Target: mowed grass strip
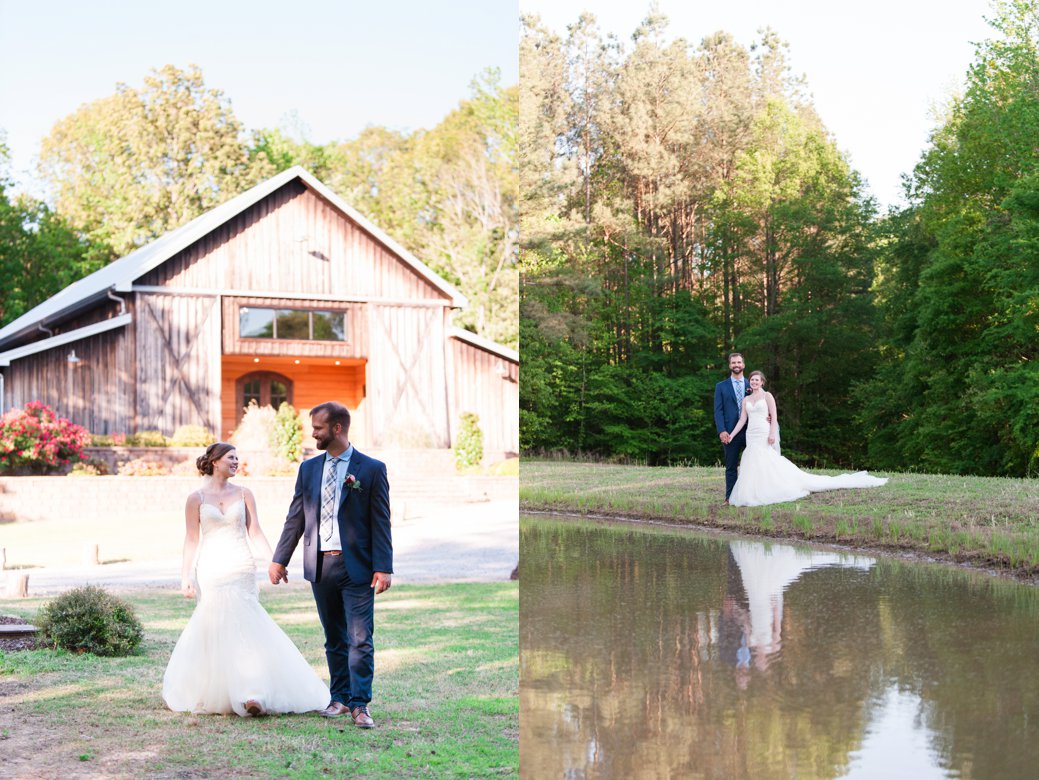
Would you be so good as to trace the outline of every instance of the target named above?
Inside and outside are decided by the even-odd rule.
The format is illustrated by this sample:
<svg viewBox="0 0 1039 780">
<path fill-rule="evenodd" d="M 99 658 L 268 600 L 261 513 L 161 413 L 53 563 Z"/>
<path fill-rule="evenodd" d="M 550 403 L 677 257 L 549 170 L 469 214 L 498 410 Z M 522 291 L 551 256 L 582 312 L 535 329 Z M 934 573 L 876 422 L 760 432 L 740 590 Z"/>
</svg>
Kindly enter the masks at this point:
<svg viewBox="0 0 1039 780">
<path fill-rule="evenodd" d="M 741 508 L 724 506 L 724 470 L 719 467 L 650 467 L 552 461 L 524 460 L 521 465 L 520 492 L 521 510 L 603 515 L 679 523 L 782 538 L 831 542 L 858 548 L 905 550 L 986 568 L 1004 569 L 1023 579 L 1039 577 L 1039 480 L 971 477 L 909 473 L 877 473 L 891 478 L 883 487 L 816 493 L 797 501 L 763 507 Z M 838 471 L 818 471 L 830 475 Z"/>
<path fill-rule="evenodd" d="M 518 587 L 513 583 L 396 586 L 376 600 L 376 671 L 372 712 L 378 727 L 370 732 L 353 727 L 347 719 L 326 720 L 315 714 L 244 718 L 233 716 L 196 716 L 168 711 L 161 698 L 162 676 L 172 648 L 194 604 L 171 591 L 139 590 L 119 593 L 134 604 L 147 633 L 141 655 L 112 659 L 47 650 L 0 653 L 0 740 L 6 769 L 13 777 L 292 778 L 347 777 L 515 777 L 518 773 Z M 262 590 L 261 601 L 319 674 L 327 682 L 322 635 L 308 586 L 297 585 Z M 30 619 L 46 599 L 0 600 L 0 612 Z"/>
</svg>

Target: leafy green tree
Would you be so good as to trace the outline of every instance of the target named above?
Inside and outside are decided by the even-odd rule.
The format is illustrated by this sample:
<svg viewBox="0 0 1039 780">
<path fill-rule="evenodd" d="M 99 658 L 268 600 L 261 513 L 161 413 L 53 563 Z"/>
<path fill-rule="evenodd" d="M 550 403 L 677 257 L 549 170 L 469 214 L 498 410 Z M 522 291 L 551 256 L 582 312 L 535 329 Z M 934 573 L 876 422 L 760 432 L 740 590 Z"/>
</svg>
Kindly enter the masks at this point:
<svg viewBox="0 0 1039 780">
<path fill-rule="evenodd" d="M 0 326 L 12 321 L 65 287 L 101 266 L 104 250 L 90 245 L 45 204 L 25 196 L 11 196 L 10 183 L 5 173 L 0 173 L 0 280 Z M 0 141 L 0 172 L 9 156 L 6 147 Z"/>
<path fill-rule="evenodd" d="M 1036 334 L 1033 312 L 1037 293 L 1035 243 L 1035 190 L 1039 156 L 1034 140 L 1039 134 L 1039 99 L 1033 86 L 1039 81 L 1039 5 L 1032 0 L 995 3 L 994 37 L 979 44 L 963 96 L 953 104 L 944 122 L 936 129 L 911 181 L 912 204 L 882 266 L 886 288 L 881 299 L 886 331 L 883 348 L 886 358 L 877 379 L 866 386 L 870 400 L 864 411 L 865 423 L 876 430 L 877 450 L 887 447 L 887 458 L 920 469 L 940 472 L 1021 475 L 1035 468 L 1037 400 L 1033 382 Z"/>
<path fill-rule="evenodd" d="M 56 124 L 41 146 L 40 173 L 52 189 L 56 211 L 93 244 L 108 246 L 114 256 L 120 256 L 186 222 L 269 176 L 273 169 L 265 156 L 250 156 L 241 125 L 223 93 L 205 86 L 201 71 L 194 65 L 183 71 L 169 64 L 147 76 L 141 89 L 119 83 L 114 94 L 85 105 Z"/>
</svg>

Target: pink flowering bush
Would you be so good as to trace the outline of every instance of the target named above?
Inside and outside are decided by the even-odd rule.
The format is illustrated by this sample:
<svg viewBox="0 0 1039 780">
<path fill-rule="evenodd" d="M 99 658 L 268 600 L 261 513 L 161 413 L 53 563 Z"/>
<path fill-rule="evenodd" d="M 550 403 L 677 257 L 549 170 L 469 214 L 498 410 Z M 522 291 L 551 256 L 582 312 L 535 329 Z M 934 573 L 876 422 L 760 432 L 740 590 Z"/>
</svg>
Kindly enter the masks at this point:
<svg viewBox="0 0 1039 780">
<path fill-rule="evenodd" d="M 22 409 L 12 409 L 0 418 L 0 473 L 33 474 L 43 474 L 60 469 L 71 462 L 83 459 L 82 450 L 91 443 L 90 434 L 84 428 L 56 415 L 53 410 L 41 402 L 33 400 Z"/>
</svg>

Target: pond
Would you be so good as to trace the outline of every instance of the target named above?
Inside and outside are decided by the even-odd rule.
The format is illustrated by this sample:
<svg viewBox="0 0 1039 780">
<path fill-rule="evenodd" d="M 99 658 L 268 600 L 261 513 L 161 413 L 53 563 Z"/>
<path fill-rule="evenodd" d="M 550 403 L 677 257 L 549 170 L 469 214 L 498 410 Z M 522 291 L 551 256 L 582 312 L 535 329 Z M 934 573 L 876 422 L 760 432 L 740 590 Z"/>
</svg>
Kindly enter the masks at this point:
<svg viewBox="0 0 1039 780">
<path fill-rule="evenodd" d="M 524 516 L 521 520 L 521 775 L 525 778 L 914 778 L 1024 778 L 1037 776 L 1039 761 L 1039 588 L 949 567 L 675 529 Z"/>
</svg>

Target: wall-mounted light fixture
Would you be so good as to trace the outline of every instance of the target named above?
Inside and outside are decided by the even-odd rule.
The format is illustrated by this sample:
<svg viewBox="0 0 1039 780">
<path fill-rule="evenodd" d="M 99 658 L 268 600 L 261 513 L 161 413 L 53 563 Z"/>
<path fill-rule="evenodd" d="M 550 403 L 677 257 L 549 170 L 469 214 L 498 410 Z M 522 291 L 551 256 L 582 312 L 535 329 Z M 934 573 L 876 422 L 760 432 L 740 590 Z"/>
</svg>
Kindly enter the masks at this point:
<svg viewBox="0 0 1039 780">
<path fill-rule="evenodd" d="M 74 368 L 78 364 L 82 362 L 80 358 L 76 355 L 75 350 L 72 350 L 67 357 L 67 361 L 70 366 Z"/>
</svg>

